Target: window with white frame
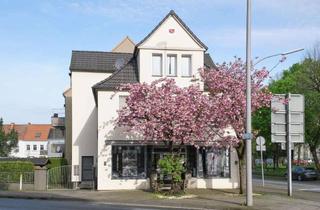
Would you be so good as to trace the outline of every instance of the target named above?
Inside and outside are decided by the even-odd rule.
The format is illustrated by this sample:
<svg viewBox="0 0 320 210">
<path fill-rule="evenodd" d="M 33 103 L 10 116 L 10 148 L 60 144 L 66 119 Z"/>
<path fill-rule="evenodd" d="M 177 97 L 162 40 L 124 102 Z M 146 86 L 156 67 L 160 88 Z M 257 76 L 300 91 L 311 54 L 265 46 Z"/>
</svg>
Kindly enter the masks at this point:
<svg viewBox="0 0 320 210">
<path fill-rule="evenodd" d="M 40 149 L 41 151 L 44 150 L 44 145 L 40 145 Z"/>
<path fill-rule="evenodd" d="M 162 76 L 162 55 L 160 54 L 153 54 L 152 57 L 152 75 L 155 76 Z"/>
<path fill-rule="evenodd" d="M 30 151 L 28 150 L 30 150 L 30 145 L 26 145 L 26 150 Z"/>
<path fill-rule="evenodd" d="M 33 145 L 33 150 L 37 150 L 37 145 Z"/>
<path fill-rule="evenodd" d="M 170 76 L 176 76 L 177 74 L 177 57 L 176 55 L 168 54 L 167 57 L 167 75 Z"/>
<path fill-rule="evenodd" d="M 181 72 L 182 76 L 191 76 L 191 55 L 182 55 L 181 62 Z"/>
</svg>

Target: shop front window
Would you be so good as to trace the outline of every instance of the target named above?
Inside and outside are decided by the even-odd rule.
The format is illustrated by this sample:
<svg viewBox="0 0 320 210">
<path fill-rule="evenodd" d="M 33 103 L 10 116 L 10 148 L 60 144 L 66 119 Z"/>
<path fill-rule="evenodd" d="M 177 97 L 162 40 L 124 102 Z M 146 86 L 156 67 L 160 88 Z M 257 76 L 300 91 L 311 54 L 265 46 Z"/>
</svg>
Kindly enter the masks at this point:
<svg viewBox="0 0 320 210">
<path fill-rule="evenodd" d="M 230 177 L 230 166 L 229 153 L 229 149 L 206 148 L 205 148 L 201 148 L 200 150 L 199 148 L 198 159 L 198 176 L 201 177 L 207 178 L 218 177 Z"/>
<path fill-rule="evenodd" d="M 144 146 L 112 146 L 112 177 L 115 178 L 145 178 L 146 176 L 146 166 L 145 162 L 146 150 Z"/>
</svg>

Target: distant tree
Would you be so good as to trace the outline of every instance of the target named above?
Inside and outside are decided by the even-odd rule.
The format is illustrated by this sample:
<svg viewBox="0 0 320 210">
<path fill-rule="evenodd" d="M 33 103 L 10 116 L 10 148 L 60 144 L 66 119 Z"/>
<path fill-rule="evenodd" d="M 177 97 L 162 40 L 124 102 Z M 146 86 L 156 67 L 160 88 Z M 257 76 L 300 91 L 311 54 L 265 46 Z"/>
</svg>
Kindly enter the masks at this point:
<svg viewBox="0 0 320 210">
<path fill-rule="evenodd" d="M 306 58 L 302 64 L 303 68 L 299 75 L 298 74 L 296 85 L 299 92 L 305 95 L 305 129 L 306 133 L 305 138 L 307 144 L 308 144 L 315 163 L 316 168 L 320 173 L 320 158 L 317 154 L 317 150 L 320 146 L 320 42 L 314 45 L 313 49 L 308 51 Z"/>
<path fill-rule="evenodd" d="M 303 62 L 292 65 L 289 69 L 284 71 L 281 77 L 271 82 L 269 88 L 272 93 L 279 94 L 292 93 L 303 94 L 305 97 L 305 142 L 308 144 L 315 163 L 316 168 L 320 171 L 320 167 L 319 158 L 317 154 L 317 150 L 320 146 L 320 72 L 320 45 L 316 44 L 313 50 L 309 51 Z M 256 114 L 256 119 L 265 119 L 261 121 L 253 120 L 253 126 L 262 132 L 268 137 L 271 133 L 270 122 L 271 124 L 270 115 L 270 110 L 262 112 Z M 273 154 L 277 156 L 277 153 Z"/>
<path fill-rule="evenodd" d="M 0 118 L 0 157 L 7 157 L 10 153 L 12 149 L 13 148 L 17 146 L 18 138 L 18 133 L 13 129 L 11 130 L 7 133 L 5 133 L 5 131 L 3 127 L 3 120 L 4 119 Z"/>
</svg>

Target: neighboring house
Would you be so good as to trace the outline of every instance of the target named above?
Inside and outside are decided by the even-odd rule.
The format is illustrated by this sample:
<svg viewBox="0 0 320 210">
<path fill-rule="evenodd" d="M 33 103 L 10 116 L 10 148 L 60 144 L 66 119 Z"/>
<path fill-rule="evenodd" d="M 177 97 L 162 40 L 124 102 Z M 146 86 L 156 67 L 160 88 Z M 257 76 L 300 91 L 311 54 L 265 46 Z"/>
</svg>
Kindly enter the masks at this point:
<svg viewBox="0 0 320 210">
<path fill-rule="evenodd" d="M 117 118 L 117 110 L 125 105 L 125 98 L 129 93 L 121 91 L 115 92 L 121 84 L 128 83 L 151 82 L 162 77 L 174 78 L 179 86 L 184 87 L 191 85 L 193 76 L 197 74 L 198 69 L 205 67 L 211 68 L 215 65 L 207 52 L 207 47 L 188 27 L 173 10 L 168 15 L 141 41 L 135 45 L 128 37 L 123 41 L 111 52 L 83 51 L 73 51 L 70 65 L 71 89 L 64 93 L 66 100 L 66 113 L 71 112 L 72 117 L 67 118 L 67 136 L 72 132 L 71 142 L 72 148 L 72 181 L 76 183 L 91 183 L 96 177 L 98 190 L 132 189 L 148 189 L 150 172 L 157 169 L 157 161 L 170 151 L 163 145 L 142 145 L 135 136 L 125 133 L 122 129 L 114 127 L 113 120 Z M 229 150 L 221 149 L 198 149 L 189 145 L 185 145 L 182 152 L 185 158 L 187 169 L 193 173 L 189 188 L 238 188 L 238 163 L 234 149 Z M 73 127 L 72 131 L 68 131 L 69 126 Z M 203 84 L 199 82 L 202 88 Z"/>
<path fill-rule="evenodd" d="M 65 118 L 63 117 L 59 117 L 58 114 L 55 113 L 51 118 L 51 123 L 52 127 L 50 130 L 48 140 L 48 157 L 63 157 L 64 152 L 65 140 Z"/>
<path fill-rule="evenodd" d="M 18 143 L 16 148 L 11 151 L 10 157 L 24 158 L 41 157 L 63 157 L 65 139 L 64 138 L 64 118 L 54 115 L 52 118 L 52 124 L 30 124 L 32 123 L 24 124 L 16 124 L 12 123 L 3 126 L 6 133 L 13 129 L 18 132 Z"/>
<path fill-rule="evenodd" d="M 15 157 L 21 158 L 34 157 L 46 157 L 47 155 L 47 146 L 48 138 L 51 126 L 50 124 L 32 124 L 16 125 L 12 123 L 13 124 L 5 125 L 4 124 L 5 130 L 9 130 L 13 129 L 17 130 L 19 138 L 18 139 L 18 143 L 17 147 L 13 149 L 10 155 L 10 156 Z"/>
</svg>

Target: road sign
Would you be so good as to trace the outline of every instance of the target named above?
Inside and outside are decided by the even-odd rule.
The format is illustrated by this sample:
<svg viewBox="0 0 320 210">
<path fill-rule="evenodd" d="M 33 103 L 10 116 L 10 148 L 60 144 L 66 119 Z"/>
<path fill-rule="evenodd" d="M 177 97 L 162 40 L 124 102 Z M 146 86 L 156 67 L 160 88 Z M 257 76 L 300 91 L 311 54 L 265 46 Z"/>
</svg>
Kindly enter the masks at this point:
<svg viewBox="0 0 320 210">
<path fill-rule="evenodd" d="M 299 94 L 289 94 L 291 98 L 287 98 L 285 94 L 277 94 L 272 99 L 271 106 L 272 110 L 271 115 L 271 141 L 274 143 L 286 143 L 287 134 L 288 132 L 291 138 L 291 142 L 296 143 L 304 143 L 304 96 Z M 290 123 L 288 123 L 288 119 L 290 119 Z"/>
<path fill-rule="evenodd" d="M 258 145 L 264 145 L 265 143 L 265 138 L 261 136 L 258 136 L 256 139 L 257 146 Z"/>
<path fill-rule="evenodd" d="M 281 150 L 286 150 L 286 143 L 281 143 Z M 294 143 L 291 143 L 291 150 L 294 150 Z"/>
<path fill-rule="evenodd" d="M 256 145 L 256 151 L 261 151 L 261 147 L 262 149 L 262 151 L 266 151 L 266 146 L 265 145 L 259 146 L 261 145 Z"/>
<path fill-rule="evenodd" d="M 263 165 L 264 167 L 263 155 L 263 151 L 266 151 L 265 140 L 265 138 L 261 136 L 258 136 L 256 139 L 256 150 L 259 151 L 260 151 L 260 156 L 261 160 L 260 158 L 261 168 L 262 182 L 263 188 L 264 186 L 264 169 Z"/>
<path fill-rule="evenodd" d="M 282 94 L 276 95 L 272 98 L 271 106 L 272 110 L 271 115 L 271 141 L 275 143 L 286 143 L 287 159 L 288 191 L 288 195 L 292 197 L 292 181 L 291 158 L 291 151 L 293 147 L 292 143 L 304 143 L 304 96 L 299 94 L 292 94 L 290 93 L 286 95 Z"/>
<path fill-rule="evenodd" d="M 257 143 L 256 148 L 257 151 L 261 151 L 262 148 L 262 151 L 266 151 L 266 146 L 264 145 L 265 143 L 265 138 L 261 136 L 260 136 L 256 138 L 256 145 Z"/>
</svg>

